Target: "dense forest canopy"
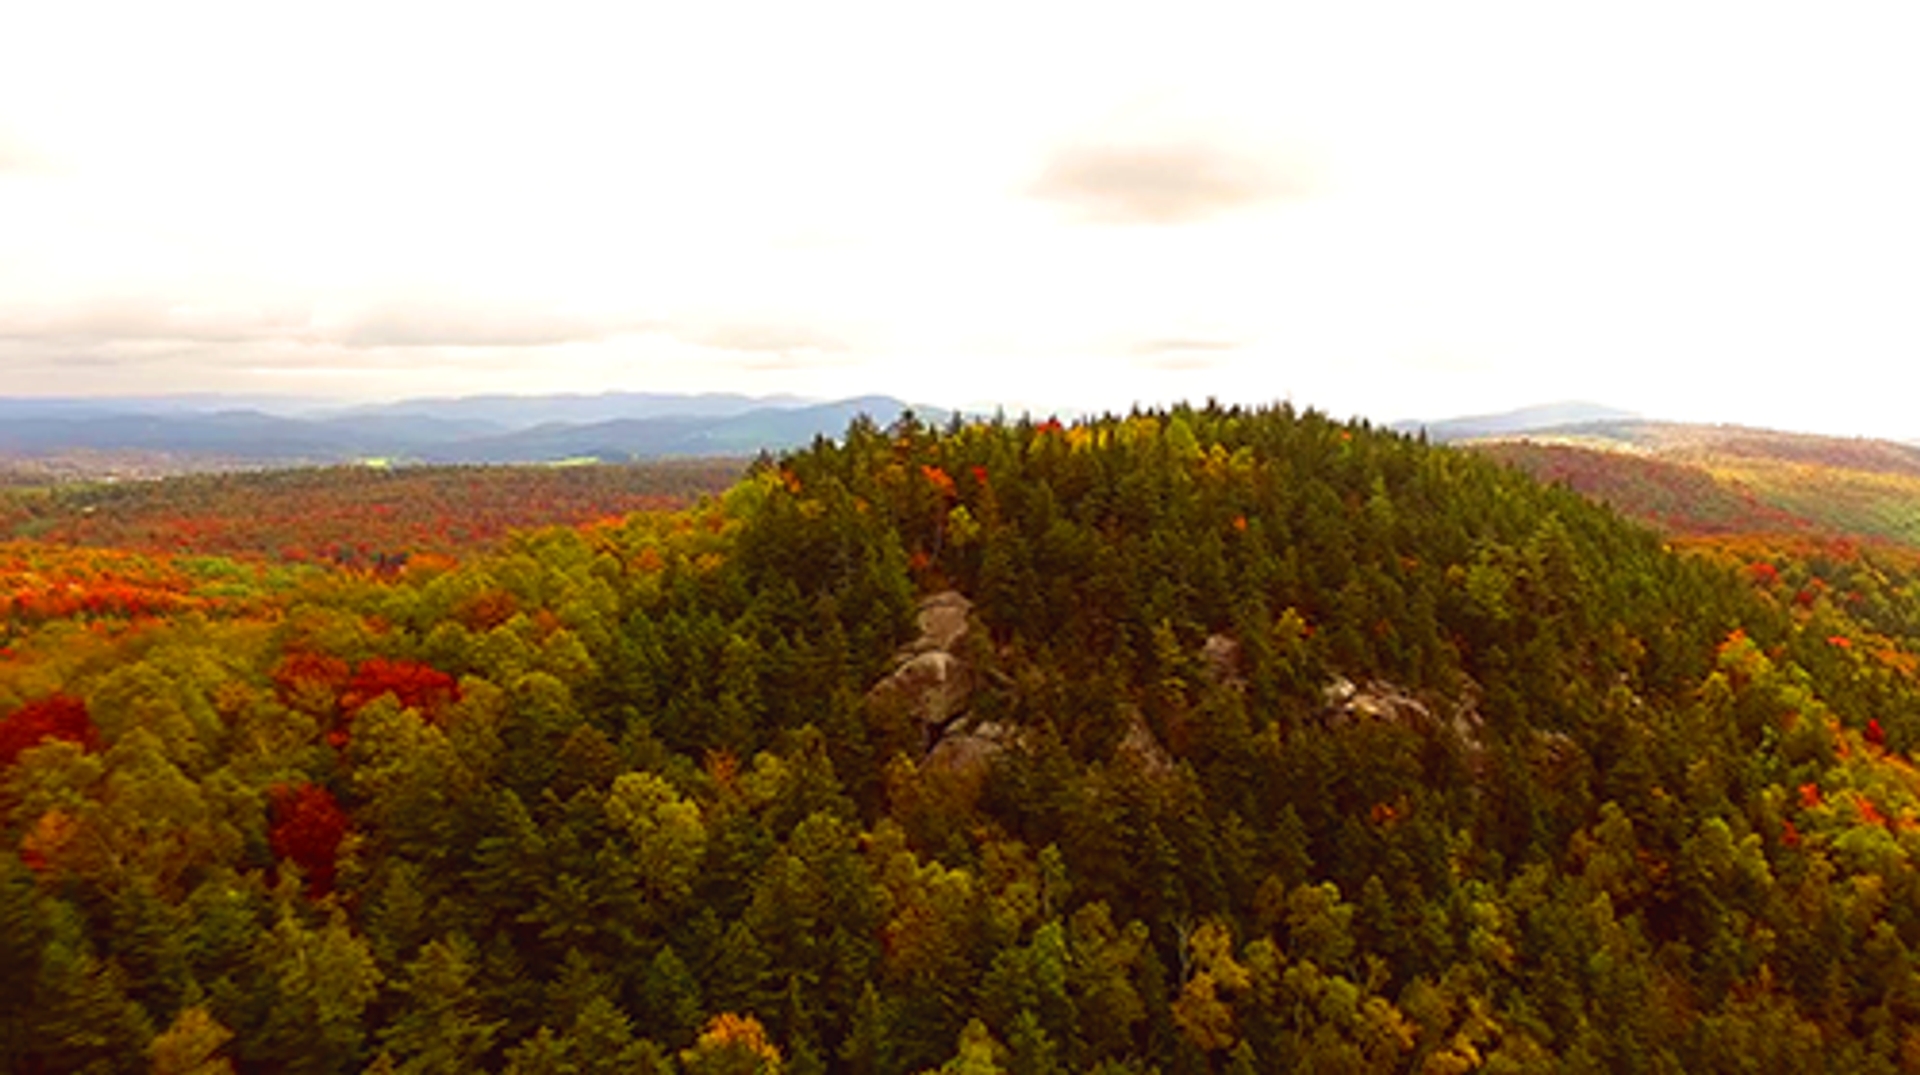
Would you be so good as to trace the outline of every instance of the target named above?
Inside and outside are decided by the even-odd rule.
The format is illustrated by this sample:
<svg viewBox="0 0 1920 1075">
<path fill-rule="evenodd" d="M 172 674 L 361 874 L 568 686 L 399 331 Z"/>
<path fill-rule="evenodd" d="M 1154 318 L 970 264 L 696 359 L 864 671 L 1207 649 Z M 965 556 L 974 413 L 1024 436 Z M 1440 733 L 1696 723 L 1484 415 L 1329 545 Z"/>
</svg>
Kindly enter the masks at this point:
<svg viewBox="0 0 1920 1075">
<path fill-rule="evenodd" d="M 515 527 L 582 524 L 636 511 L 678 508 L 727 487 L 739 476 L 745 460 L 713 458 L 620 465 L 495 467 L 387 466 L 356 465 L 292 470 L 238 471 L 174 477 L 164 481 L 60 483 L 0 492 L 0 536 L 114 549 L 237 556 L 352 566 L 383 566 L 424 554 L 453 553 L 497 542 Z"/>
<path fill-rule="evenodd" d="M 1687 556 L 1601 507 L 1485 459 L 1308 412 L 1204 407 L 1086 421 L 854 424 L 842 439 L 762 461 L 726 493 L 688 508 L 515 533 L 498 547 L 397 563 L 319 565 L 13 541 L 0 556 L 0 1053 L 10 1071 L 1021 1072 L 1912 1070 L 1920 1066 L 1920 773 L 1920 573 L 1911 556 L 1841 544 L 1722 541 Z"/>
</svg>

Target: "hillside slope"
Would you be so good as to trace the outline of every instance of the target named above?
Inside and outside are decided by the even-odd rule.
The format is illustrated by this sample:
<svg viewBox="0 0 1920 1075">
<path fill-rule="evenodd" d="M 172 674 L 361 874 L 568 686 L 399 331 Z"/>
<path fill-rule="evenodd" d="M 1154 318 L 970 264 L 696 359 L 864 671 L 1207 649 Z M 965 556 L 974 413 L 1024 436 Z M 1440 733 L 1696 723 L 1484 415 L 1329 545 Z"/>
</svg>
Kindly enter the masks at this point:
<svg viewBox="0 0 1920 1075">
<path fill-rule="evenodd" d="M 687 511 L 520 534 L 499 550 L 385 573 L 234 570 L 214 559 L 148 561 L 7 545 L 6 582 L 32 599 L 1 610 L 0 854 L 0 1055 L 11 1070 L 125 1070 L 163 1055 L 257 1070 L 1040 1072 L 1903 1070 L 1920 1048 L 1920 774 L 1920 573 L 1913 562 L 1855 549 L 1735 561 L 1677 555 L 1609 510 L 1487 460 L 1307 413 L 1183 409 L 1077 424 L 873 425 L 761 466 L 724 496 Z M 177 595 L 177 609 L 89 599 L 91 579 Z"/>
<path fill-rule="evenodd" d="M 1468 445 L 1543 479 L 1562 483 L 1678 535 L 1768 532 L 1819 533 L 1920 546 L 1920 448 L 1886 441 L 1823 437 L 1754 429 L 1642 422 L 1587 424 L 1575 429 L 1537 432 L 1516 438 L 1487 438 Z"/>
</svg>

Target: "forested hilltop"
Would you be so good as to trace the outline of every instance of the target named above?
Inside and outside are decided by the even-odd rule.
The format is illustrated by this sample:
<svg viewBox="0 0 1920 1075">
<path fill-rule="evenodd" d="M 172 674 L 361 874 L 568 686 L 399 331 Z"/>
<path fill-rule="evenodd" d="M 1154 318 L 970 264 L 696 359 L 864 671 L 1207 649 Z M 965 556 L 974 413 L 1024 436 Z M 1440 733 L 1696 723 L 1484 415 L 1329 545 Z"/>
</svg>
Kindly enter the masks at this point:
<svg viewBox="0 0 1920 1075">
<path fill-rule="evenodd" d="M 1685 557 L 1605 509 L 1476 456 L 1306 412 L 1180 409 L 1083 423 L 854 424 L 843 438 L 761 463 L 727 493 L 689 509 L 516 534 L 495 550 L 364 566 L 103 552 L 34 540 L 0 550 L 0 1054 L 13 1072 L 790 1072 L 1897 1071 L 1920 1069 L 1920 773 L 1920 570 L 1906 553 L 1727 542 Z M 85 601 L 97 572 L 139 582 L 140 600 Z"/>
</svg>

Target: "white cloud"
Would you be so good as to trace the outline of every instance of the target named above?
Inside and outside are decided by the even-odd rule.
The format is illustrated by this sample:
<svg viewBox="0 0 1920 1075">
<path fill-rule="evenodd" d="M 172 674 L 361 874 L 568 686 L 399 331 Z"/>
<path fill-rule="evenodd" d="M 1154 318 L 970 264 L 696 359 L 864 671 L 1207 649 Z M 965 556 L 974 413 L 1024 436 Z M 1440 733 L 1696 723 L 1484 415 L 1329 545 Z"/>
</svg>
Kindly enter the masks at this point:
<svg viewBox="0 0 1920 1075">
<path fill-rule="evenodd" d="M 9 18 L 10 56 L 0 76 L 0 392 L 218 389 L 237 377 L 360 392 L 648 387 L 897 393 L 934 402 L 999 396 L 1101 406 L 1176 395 L 1295 400 L 1392 418 L 1574 397 L 1669 412 L 1920 433 L 1893 391 L 1920 357 L 1910 297 L 1920 291 L 1920 156 L 1908 144 L 1920 77 L 1907 55 L 1919 16 L 1895 5 L 1796 15 L 1738 5 L 1306 5 L 1190 5 L 1179 12 L 983 3 L 957 19 L 890 4 L 553 6 L 538 13 L 446 4 L 341 3 L 311 10 L 186 0 L 179 4 L 42 3 Z"/>
<path fill-rule="evenodd" d="M 42 155 L 16 136 L 11 136 L 5 129 L 0 129 L 0 178 L 43 175 L 51 169 L 51 163 Z"/>
<path fill-rule="evenodd" d="M 1246 208 L 1308 197 L 1314 185 L 1305 168 L 1288 166 L 1232 146 L 1194 139 L 1066 145 L 1052 152 L 1030 190 L 1033 197 L 1059 205 L 1077 217 L 1097 223 L 1163 225 L 1196 222 Z"/>
<path fill-rule="evenodd" d="M 484 302 L 444 303 L 421 304 L 392 303 L 354 312 L 312 327 L 309 337 L 364 349 L 389 348 L 520 348 L 603 340 L 615 334 L 642 329 L 645 323 L 613 317 L 575 314 L 559 309 L 511 306 Z"/>
</svg>

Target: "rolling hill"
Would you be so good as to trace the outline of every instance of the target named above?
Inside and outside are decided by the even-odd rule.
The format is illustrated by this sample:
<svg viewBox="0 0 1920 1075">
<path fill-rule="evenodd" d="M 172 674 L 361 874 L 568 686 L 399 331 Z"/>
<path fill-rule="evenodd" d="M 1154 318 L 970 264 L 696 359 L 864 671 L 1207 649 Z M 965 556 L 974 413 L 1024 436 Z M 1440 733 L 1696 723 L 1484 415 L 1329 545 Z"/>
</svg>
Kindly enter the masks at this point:
<svg viewBox="0 0 1920 1075">
<path fill-rule="evenodd" d="M 1588 424 L 1631 421 L 1637 417 L 1631 412 L 1595 403 L 1570 401 L 1532 406 L 1511 411 L 1434 420 L 1409 420 L 1393 423 L 1390 428 L 1406 434 L 1423 433 L 1432 441 L 1444 443 L 1480 438 L 1518 435 L 1540 430 L 1565 429 Z"/>
<path fill-rule="evenodd" d="M 1829 437 L 1737 427 L 1634 421 L 1596 423 L 1467 441 L 1464 446 L 1609 503 L 1623 513 L 1682 536 L 1739 533 L 1823 533 L 1852 538 L 1920 545 L 1920 448 L 1883 440 Z"/>
<path fill-rule="evenodd" d="M 723 496 L 406 559 L 272 561 L 129 547 L 154 521 L 143 513 L 107 548 L 24 539 L 0 544 L 0 1066 L 8 1071 L 1050 1073 L 1903 1071 L 1920 1042 L 1920 567 L 1877 550 L 1724 560 L 1685 554 L 1614 512 L 1478 456 L 1315 414 L 1206 407 L 1073 422 L 866 425 L 757 464 Z M 179 484 L 180 528 L 213 532 L 279 494 L 403 511 L 435 477 L 457 493 L 469 475 L 339 469 Z M 536 482 L 510 500 L 573 504 Z"/>
</svg>

